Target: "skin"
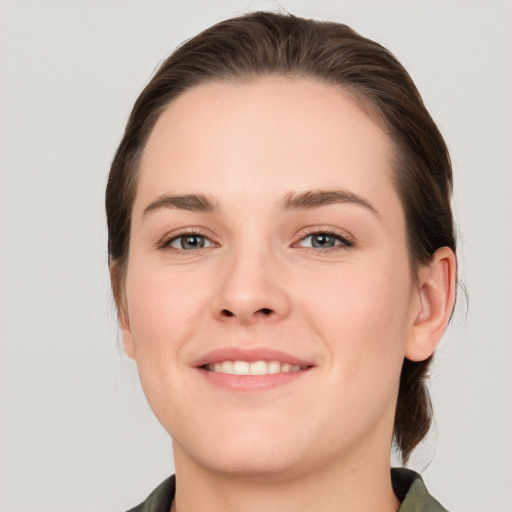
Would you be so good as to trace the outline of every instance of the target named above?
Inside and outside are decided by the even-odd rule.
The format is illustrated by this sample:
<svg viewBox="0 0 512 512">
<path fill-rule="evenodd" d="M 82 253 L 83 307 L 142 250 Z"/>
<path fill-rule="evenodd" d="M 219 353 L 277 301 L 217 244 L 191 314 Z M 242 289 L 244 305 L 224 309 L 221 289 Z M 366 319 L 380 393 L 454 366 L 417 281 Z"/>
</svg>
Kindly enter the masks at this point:
<svg viewBox="0 0 512 512">
<path fill-rule="evenodd" d="M 214 83 L 194 87 L 177 98 L 160 117 L 144 149 L 133 213 L 121 325 L 126 354 L 136 361 L 142 385 L 154 413 L 173 438 L 177 481 L 176 507 L 180 511 L 395 510 L 400 506 L 390 486 L 389 457 L 400 370 L 404 357 L 421 360 L 432 354 L 445 328 L 454 301 L 455 259 L 449 248 L 440 248 L 429 265 L 412 277 L 406 244 L 404 213 L 391 179 L 391 144 L 383 130 L 338 89 L 310 80 L 270 77 L 242 84 Z M 311 367 L 292 382 L 262 390 L 240 391 L 213 385 L 193 363 L 210 351 L 226 347 L 279 349 L 309 362 Z M 303 193 L 322 190 L 349 193 L 362 201 L 326 202 L 323 195 L 315 207 L 284 208 L 282 203 Z M 199 211 L 157 201 L 164 195 L 202 194 L 216 206 L 215 211 Z M 331 233 L 334 247 L 312 247 L 312 233 Z M 198 249 L 181 249 L 181 236 L 190 232 L 205 246 Z"/>
</svg>

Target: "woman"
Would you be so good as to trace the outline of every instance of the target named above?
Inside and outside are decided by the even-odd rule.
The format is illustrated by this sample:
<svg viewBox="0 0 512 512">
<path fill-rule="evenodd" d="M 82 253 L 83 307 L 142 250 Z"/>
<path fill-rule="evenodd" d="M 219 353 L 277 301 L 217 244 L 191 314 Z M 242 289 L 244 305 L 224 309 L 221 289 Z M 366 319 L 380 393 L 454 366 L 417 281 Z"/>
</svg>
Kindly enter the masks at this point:
<svg viewBox="0 0 512 512">
<path fill-rule="evenodd" d="M 431 358 L 449 320 L 455 300 L 456 276 L 455 239 L 450 205 L 451 169 L 447 148 L 408 74 L 388 51 L 345 26 L 268 13 L 255 13 L 217 24 L 181 46 L 161 67 L 137 100 L 111 168 L 106 197 L 112 284 L 126 353 L 136 361 L 143 389 L 156 416 L 173 438 L 176 473 L 134 511 L 369 510 L 444 510 L 427 492 L 420 477 L 406 470 L 389 470 L 392 439 L 405 460 L 430 428 L 430 406 L 424 380 Z"/>
</svg>

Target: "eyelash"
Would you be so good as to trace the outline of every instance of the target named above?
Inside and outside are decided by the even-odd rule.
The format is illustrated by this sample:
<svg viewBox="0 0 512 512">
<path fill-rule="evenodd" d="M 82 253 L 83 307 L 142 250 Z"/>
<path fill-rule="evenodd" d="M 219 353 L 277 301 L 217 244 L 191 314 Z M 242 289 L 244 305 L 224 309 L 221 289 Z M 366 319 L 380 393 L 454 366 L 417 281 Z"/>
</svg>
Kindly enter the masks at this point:
<svg viewBox="0 0 512 512">
<path fill-rule="evenodd" d="M 317 254 L 323 254 L 347 249 L 354 246 L 355 242 L 348 236 L 332 230 L 315 228 L 307 231 L 300 237 L 299 241 L 292 244 L 292 247 L 298 247 L 310 252 Z M 178 234 L 174 233 L 166 237 L 156 244 L 158 249 L 169 249 L 179 253 L 189 255 L 201 249 L 214 247 L 218 245 L 201 232 L 194 230 L 189 230 Z M 324 248 L 316 247 L 304 247 L 299 244 L 309 237 L 317 236 L 322 235 L 334 238 L 337 243 L 333 246 Z M 209 247 L 202 247 L 190 249 L 171 247 L 171 243 L 188 237 L 195 237 L 203 239 L 211 244 Z"/>
<path fill-rule="evenodd" d="M 157 243 L 157 249 L 169 249 L 178 253 L 183 254 L 189 255 L 200 249 L 205 248 L 211 248 L 209 247 L 201 247 L 194 249 L 185 249 L 181 248 L 171 247 L 171 244 L 175 241 L 189 237 L 194 237 L 201 238 L 209 242 L 214 246 L 219 246 L 215 242 L 211 241 L 207 236 L 200 232 L 195 230 L 187 230 L 187 231 L 179 233 L 178 234 L 174 233 L 166 237 Z"/>
<path fill-rule="evenodd" d="M 316 254 L 324 254 L 348 249 L 349 248 L 354 247 L 355 243 L 353 239 L 345 234 L 328 229 L 321 229 L 315 228 L 306 231 L 306 233 L 299 239 L 300 240 L 292 245 L 295 247 L 301 247 L 300 245 L 299 244 L 308 238 L 317 235 L 323 235 L 334 238 L 337 243 L 333 246 L 324 248 L 312 247 L 302 247 L 303 249 L 309 252 L 313 252 Z"/>
</svg>

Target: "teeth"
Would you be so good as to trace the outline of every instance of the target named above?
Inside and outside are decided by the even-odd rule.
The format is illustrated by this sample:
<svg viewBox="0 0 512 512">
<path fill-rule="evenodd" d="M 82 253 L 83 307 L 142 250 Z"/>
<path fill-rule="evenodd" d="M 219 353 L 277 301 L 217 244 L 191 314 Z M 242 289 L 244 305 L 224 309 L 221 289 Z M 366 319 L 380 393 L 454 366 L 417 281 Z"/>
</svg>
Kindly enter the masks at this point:
<svg viewBox="0 0 512 512">
<path fill-rule="evenodd" d="M 251 366 L 248 362 L 242 361 L 235 361 L 234 363 L 233 370 L 233 374 L 238 375 L 246 375 L 250 374 L 250 366 Z M 228 372 L 223 372 L 226 373 Z"/>
<path fill-rule="evenodd" d="M 269 374 L 279 373 L 281 369 L 281 365 L 280 362 L 276 361 L 272 361 L 268 363 L 267 368 Z"/>
<path fill-rule="evenodd" d="M 295 372 L 299 371 L 303 368 L 298 365 L 292 365 L 288 363 L 282 363 L 278 361 L 258 361 L 254 362 L 240 361 L 225 361 L 207 365 L 206 369 L 210 371 L 235 375 L 262 375 Z"/>
<path fill-rule="evenodd" d="M 252 375 L 263 375 L 268 374 L 268 364 L 264 361 L 259 361 L 248 364 L 249 373 Z"/>
</svg>

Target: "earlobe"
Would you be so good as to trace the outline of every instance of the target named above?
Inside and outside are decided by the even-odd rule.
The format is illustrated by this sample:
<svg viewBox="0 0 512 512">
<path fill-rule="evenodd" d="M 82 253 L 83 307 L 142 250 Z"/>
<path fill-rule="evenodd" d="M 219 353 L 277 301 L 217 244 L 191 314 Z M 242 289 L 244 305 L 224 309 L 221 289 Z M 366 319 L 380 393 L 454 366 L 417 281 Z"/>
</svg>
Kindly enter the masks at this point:
<svg viewBox="0 0 512 512">
<path fill-rule="evenodd" d="M 423 361 L 432 355 L 443 335 L 449 320 L 455 302 L 456 280 L 456 258 L 452 250 L 447 247 L 442 247 L 435 252 L 429 265 L 422 269 L 418 278 L 418 306 L 415 311 L 410 333 L 407 340 L 405 354 L 406 358 L 412 361 Z"/>
<path fill-rule="evenodd" d="M 122 337 L 124 350 L 128 357 L 134 360 L 135 358 L 135 351 L 134 342 L 132 334 L 131 327 L 127 311 L 126 305 L 126 301 L 122 300 L 120 304 L 117 306 L 118 310 L 118 319 Z"/>
<path fill-rule="evenodd" d="M 132 359 L 135 359 L 135 353 L 133 339 L 127 312 L 126 299 L 123 295 L 120 273 L 117 261 L 111 261 L 109 267 L 112 291 L 114 298 L 117 311 L 118 320 L 122 336 L 124 350 L 127 356 Z"/>
<path fill-rule="evenodd" d="M 125 314 L 124 314 L 119 317 L 120 327 L 122 336 L 124 351 L 128 357 L 134 360 L 135 358 L 135 352 L 133 338 L 131 331 L 130 326 Z"/>
</svg>

